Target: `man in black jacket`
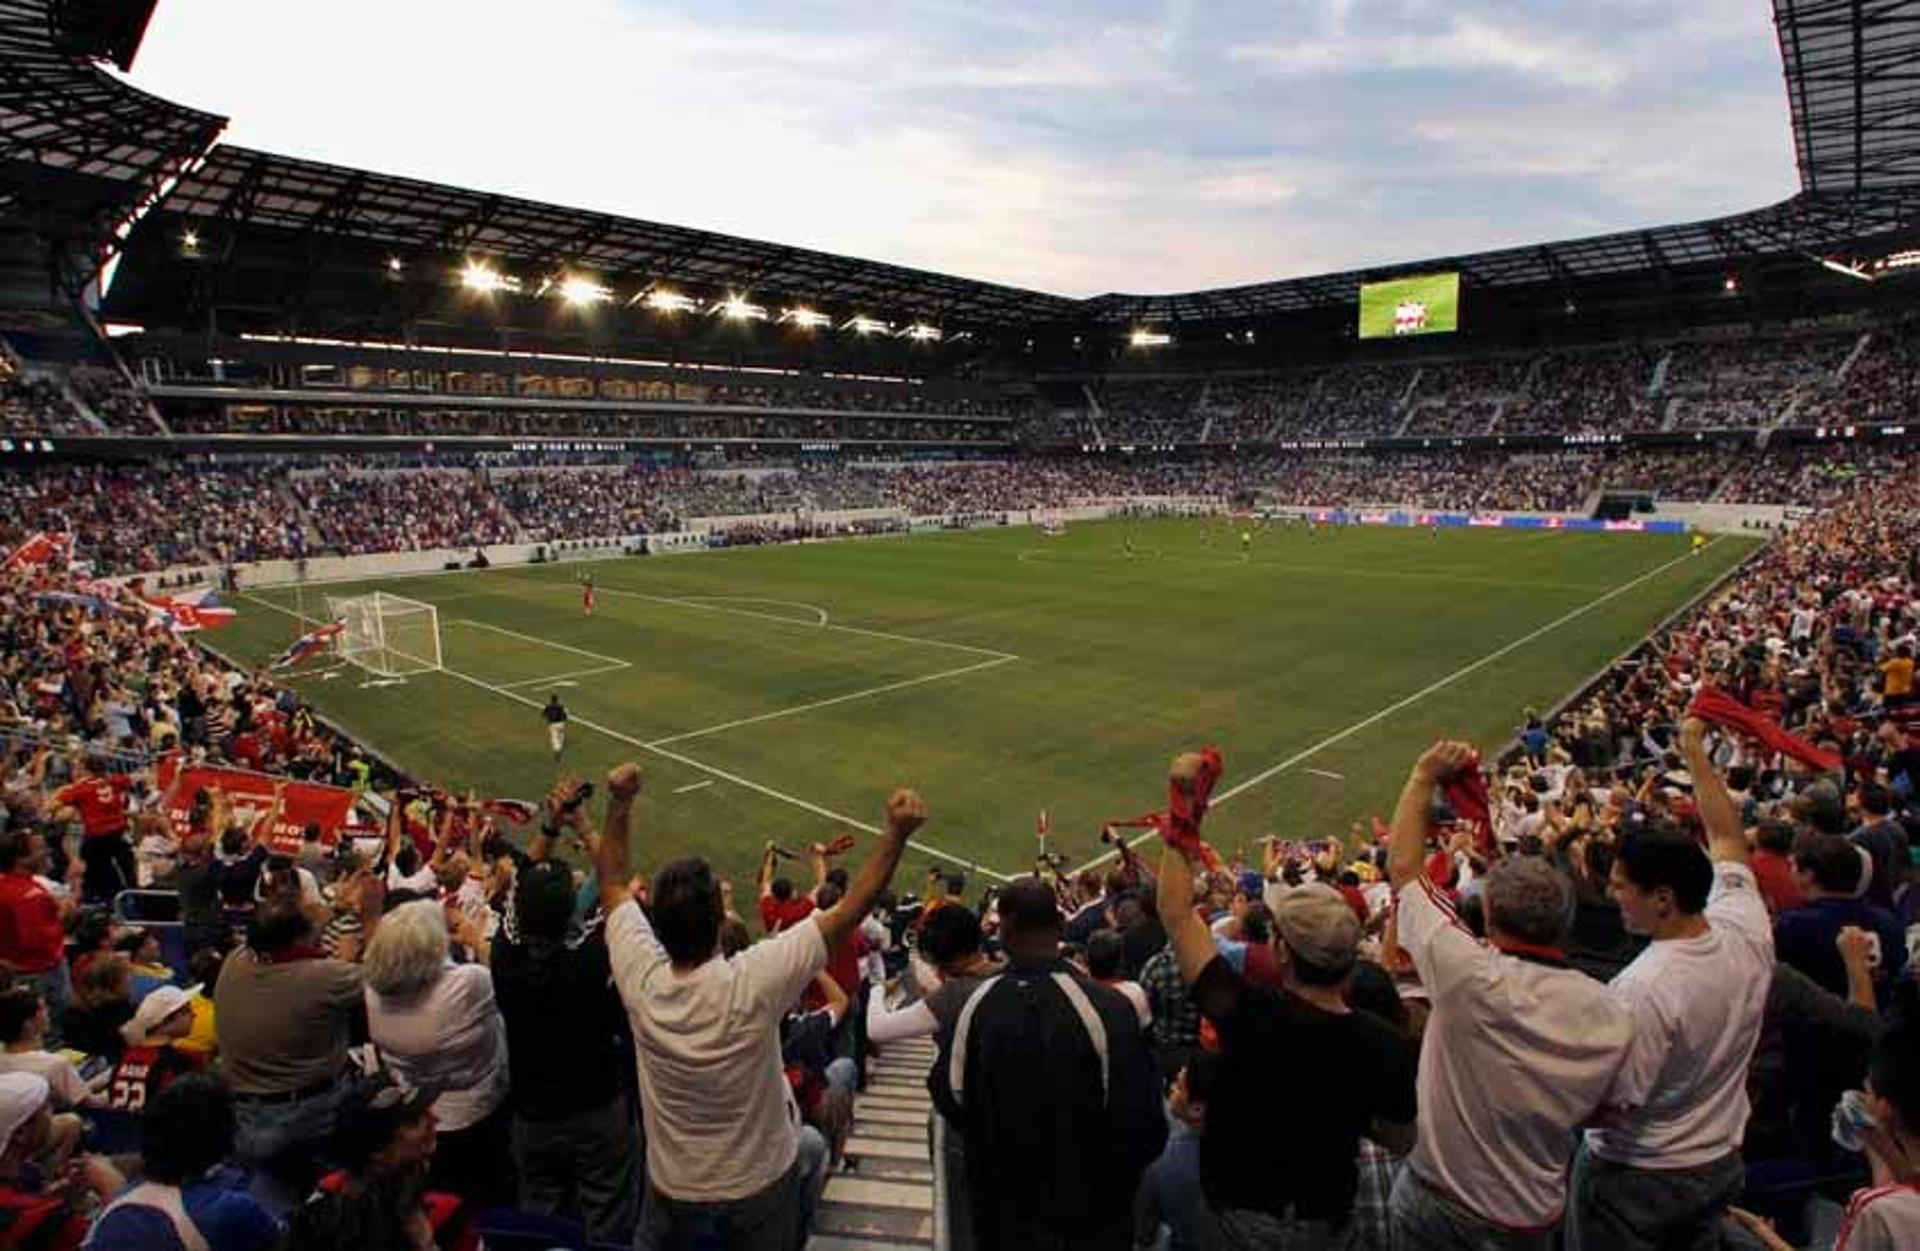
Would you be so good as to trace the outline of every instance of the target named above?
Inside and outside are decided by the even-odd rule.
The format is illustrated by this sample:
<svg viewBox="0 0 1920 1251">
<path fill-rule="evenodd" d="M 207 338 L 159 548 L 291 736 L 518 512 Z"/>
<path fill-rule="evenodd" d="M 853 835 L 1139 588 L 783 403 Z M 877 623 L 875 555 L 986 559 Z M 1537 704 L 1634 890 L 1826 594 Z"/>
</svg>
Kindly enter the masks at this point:
<svg viewBox="0 0 1920 1251">
<path fill-rule="evenodd" d="M 1007 969 L 982 983 L 963 1008 L 950 1038 L 944 1038 L 932 1081 L 936 1105 L 963 1136 L 966 1178 L 977 1246 L 997 1251 L 1121 1249 L 1131 1245 L 1130 1204 L 1145 1168 L 1160 1154 L 1167 1132 L 1157 1076 L 1133 1008 L 1121 995 L 1088 979 L 1060 957 L 1062 921 L 1052 889 L 1037 879 L 1021 879 L 1003 890 L 998 904 Z"/>
</svg>

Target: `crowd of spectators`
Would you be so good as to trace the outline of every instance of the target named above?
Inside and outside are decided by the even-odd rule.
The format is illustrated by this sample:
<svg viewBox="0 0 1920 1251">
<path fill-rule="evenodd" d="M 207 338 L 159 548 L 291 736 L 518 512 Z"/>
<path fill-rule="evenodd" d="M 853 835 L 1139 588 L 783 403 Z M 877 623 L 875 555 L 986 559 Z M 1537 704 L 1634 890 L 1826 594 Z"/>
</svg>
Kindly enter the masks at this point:
<svg viewBox="0 0 1920 1251">
<path fill-rule="evenodd" d="M 1764 449 L 1714 445 L 1670 450 L 1574 449 L 1559 452 L 1227 453 L 1214 456 L 1028 457 L 1013 460 L 871 462 L 826 458 L 795 463 L 730 460 L 699 468 L 653 462 L 554 465 L 547 456 L 449 457 L 400 468 L 388 457 L 331 457 L 318 462 L 208 463 L 191 461 L 8 468 L 0 497 L 0 544 L 10 545 L 39 529 L 73 533 L 79 554 L 103 573 L 152 572 L 176 565 L 223 564 L 322 555 L 616 537 L 678 531 L 699 519 L 772 515 L 814 533 L 794 519 L 822 512 L 883 509 L 923 517 L 1055 510 L 1137 496 L 1196 496 L 1243 506 L 1399 505 L 1460 511 L 1581 509 L 1602 488 L 1643 491 L 1667 500 L 1817 506 L 1859 479 L 1911 472 L 1909 455 L 1860 443 L 1842 442 Z"/>
<path fill-rule="evenodd" d="M 1414 759 L 1399 803 L 1376 832 L 1261 846 L 1255 863 L 1211 861 L 1195 843 L 1212 777 L 1204 755 L 1175 761 L 1158 867 L 1114 835 L 1109 868 L 1039 873 L 970 898 L 964 880 L 938 872 L 914 898 L 889 893 L 901 855 L 929 809 L 911 790 L 895 793 L 859 866 L 838 867 L 831 843 L 807 851 L 811 883 L 784 877 L 772 842 L 749 898 L 697 857 L 643 866 L 644 780 L 636 765 L 612 769 L 595 804 L 564 775 L 523 831 L 477 800 L 386 777 L 282 688 L 213 660 L 118 593 L 42 565 L 0 572 L 0 1045 L 0 1247 L 467 1248 L 510 1214 L 561 1245 L 801 1246 L 831 1170 L 846 1167 L 846 1109 L 868 1050 L 931 1036 L 939 1051 L 929 1076 L 950 1246 L 991 1248 L 1124 1247 L 1596 1248 L 1710 1245 L 1725 1233 L 1768 1248 L 1811 1245 L 1825 1213 L 1840 1251 L 1894 1251 L 1920 1243 L 1920 1011 L 1909 955 L 1920 920 L 1910 858 L 1919 784 L 1920 480 L 1905 460 L 1874 453 L 1817 486 L 1817 510 L 1559 713 L 1527 718 L 1510 761 L 1444 741 Z M 162 805 L 150 756 L 175 747 L 207 761 L 355 787 L 385 820 L 366 837 L 269 847 L 283 799 L 251 812 L 218 789 Z M 904 470 L 921 499 L 1073 498 L 1142 479 L 1123 461 Z M 132 885 L 176 892 L 183 945 L 171 953 L 104 907 Z M 1501 462 L 1548 494 L 1591 473 L 1659 474 L 1659 463 L 1593 455 Z M 1471 461 L 1352 470 L 1444 494 L 1471 491 Z M 484 474 L 455 471 L 435 507 L 491 516 Z M 357 479 L 337 500 L 419 508 L 385 493 L 412 476 Z M 1166 488 L 1216 483 L 1204 461 L 1148 468 Z"/>
<path fill-rule="evenodd" d="M 484 477 L 468 470 L 421 470 L 401 473 L 343 473 L 289 474 L 288 488 L 318 535 L 323 549 L 349 555 L 385 551 L 478 546 L 515 541 L 515 523 Z"/>
</svg>

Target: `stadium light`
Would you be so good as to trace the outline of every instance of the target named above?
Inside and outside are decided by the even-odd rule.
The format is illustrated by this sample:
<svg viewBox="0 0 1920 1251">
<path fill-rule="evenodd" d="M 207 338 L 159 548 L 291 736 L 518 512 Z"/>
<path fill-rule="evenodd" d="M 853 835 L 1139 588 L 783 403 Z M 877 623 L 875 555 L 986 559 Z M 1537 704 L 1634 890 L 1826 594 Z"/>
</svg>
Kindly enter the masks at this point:
<svg viewBox="0 0 1920 1251">
<path fill-rule="evenodd" d="M 768 319 L 768 310 L 763 306 L 752 303 L 737 293 L 731 293 L 723 300 L 715 301 L 708 311 L 710 315 L 716 313 L 731 321 L 763 321 Z"/>
<path fill-rule="evenodd" d="M 668 314 L 698 311 L 699 305 L 696 300 L 663 288 L 657 288 L 644 294 L 644 305 L 657 312 Z"/>
<path fill-rule="evenodd" d="M 1727 295 L 1736 294 L 1739 290 L 1740 285 L 1737 277 L 1733 275 L 1727 275 L 1723 281 L 1723 290 Z"/>
<path fill-rule="evenodd" d="M 397 257 L 389 257 L 386 266 L 388 273 L 398 275 L 402 269 L 402 261 Z"/>
<path fill-rule="evenodd" d="M 180 244 L 182 252 L 187 255 L 195 255 L 199 252 L 200 242 L 198 234 L 190 229 L 182 233 Z"/>
<path fill-rule="evenodd" d="M 805 329 L 812 329 L 831 326 L 831 318 L 824 314 L 802 306 L 789 307 L 781 313 L 779 321 Z"/>
<path fill-rule="evenodd" d="M 610 288 L 581 275 L 569 275 L 561 280 L 558 285 L 559 298 L 568 306 L 578 308 L 607 303 L 613 299 L 613 293 Z"/>
<path fill-rule="evenodd" d="M 463 287 L 478 294 L 492 294 L 499 291 L 516 291 L 520 286 L 518 279 L 500 272 L 481 262 L 469 261 L 460 273 L 460 280 Z"/>
<path fill-rule="evenodd" d="M 925 323 L 913 323 L 900 332 L 902 336 L 914 342 L 939 342 L 943 336 L 940 329 Z"/>
<path fill-rule="evenodd" d="M 1164 347 L 1172 343 L 1172 336 L 1165 332 L 1154 331 L 1144 328 L 1135 328 L 1128 337 L 1130 346 L 1137 349 Z"/>
<path fill-rule="evenodd" d="M 877 333 L 891 333 L 891 323 L 863 315 L 856 315 L 841 325 L 840 330 L 851 330 L 858 335 L 865 336 Z"/>
</svg>

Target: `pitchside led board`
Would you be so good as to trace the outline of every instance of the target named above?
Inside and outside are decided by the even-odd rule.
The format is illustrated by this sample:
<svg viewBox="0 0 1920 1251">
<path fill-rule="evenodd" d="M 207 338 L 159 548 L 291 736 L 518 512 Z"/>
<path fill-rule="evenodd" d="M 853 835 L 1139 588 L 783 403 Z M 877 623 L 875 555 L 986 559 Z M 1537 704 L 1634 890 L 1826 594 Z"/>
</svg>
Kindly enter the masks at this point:
<svg viewBox="0 0 1920 1251">
<path fill-rule="evenodd" d="M 1399 337 L 1454 332 L 1458 329 L 1459 273 L 1443 273 L 1417 276 L 1361 285 L 1360 292 L 1359 335 L 1362 339 Z"/>
</svg>

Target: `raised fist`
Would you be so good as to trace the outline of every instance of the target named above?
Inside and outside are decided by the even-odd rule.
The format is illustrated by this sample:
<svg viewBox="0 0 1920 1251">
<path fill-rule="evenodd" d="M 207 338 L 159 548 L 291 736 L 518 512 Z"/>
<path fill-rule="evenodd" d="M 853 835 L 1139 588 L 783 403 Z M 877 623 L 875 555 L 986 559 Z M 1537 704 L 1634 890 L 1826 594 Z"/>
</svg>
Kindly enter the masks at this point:
<svg viewBox="0 0 1920 1251">
<path fill-rule="evenodd" d="M 1429 781 L 1438 782 L 1448 780 L 1470 767 L 1476 751 L 1471 743 L 1441 739 L 1428 748 L 1419 758 L 1415 766 L 1416 773 Z"/>
<path fill-rule="evenodd" d="M 924 824 L 927 814 L 925 803 L 917 793 L 910 789 L 902 788 L 892 795 L 886 804 L 886 823 L 890 831 L 904 838 L 909 836 Z"/>
<path fill-rule="evenodd" d="M 609 793 L 614 800 L 628 803 L 640 794 L 642 787 L 642 771 L 638 763 L 628 762 L 617 766 L 608 773 L 606 781 Z"/>
</svg>

